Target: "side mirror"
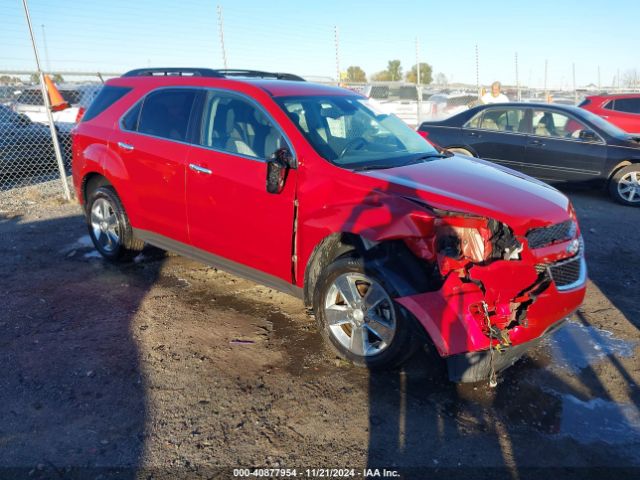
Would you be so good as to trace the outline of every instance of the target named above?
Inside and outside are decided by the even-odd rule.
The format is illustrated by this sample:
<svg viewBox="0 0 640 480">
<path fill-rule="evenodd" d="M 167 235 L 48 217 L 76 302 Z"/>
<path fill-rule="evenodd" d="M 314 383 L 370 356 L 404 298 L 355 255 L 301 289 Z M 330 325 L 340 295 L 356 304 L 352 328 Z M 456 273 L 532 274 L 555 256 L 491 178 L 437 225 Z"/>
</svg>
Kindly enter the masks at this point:
<svg viewBox="0 0 640 480">
<path fill-rule="evenodd" d="M 597 139 L 596 133 L 590 130 L 581 130 L 579 134 L 579 138 L 582 140 L 589 141 L 596 141 Z"/>
<path fill-rule="evenodd" d="M 267 162 L 267 169 L 266 188 L 268 193 L 276 194 L 281 193 L 284 188 L 288 171 L 292 163 L 293 158 L 291 153 L 288 148 L 282 147 L 274 152 L 271 158 Z"/>
</svg>

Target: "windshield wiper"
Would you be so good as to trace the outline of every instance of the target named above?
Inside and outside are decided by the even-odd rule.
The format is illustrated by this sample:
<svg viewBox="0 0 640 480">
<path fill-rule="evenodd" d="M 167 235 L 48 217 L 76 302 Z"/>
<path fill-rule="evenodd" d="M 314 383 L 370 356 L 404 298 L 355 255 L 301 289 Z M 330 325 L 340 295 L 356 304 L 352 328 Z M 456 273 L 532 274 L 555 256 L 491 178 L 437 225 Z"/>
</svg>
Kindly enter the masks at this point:
<svg viewBox="0 0 640 480">
<path fill-rule="evenodd" d="M 384 164 L 370 164 L 372 165 L 367 165 L 352 169 L 355 171 L 375 170 L 382 169 L 386 169 L 395 168 L 404 165 Z"/>
</svg>

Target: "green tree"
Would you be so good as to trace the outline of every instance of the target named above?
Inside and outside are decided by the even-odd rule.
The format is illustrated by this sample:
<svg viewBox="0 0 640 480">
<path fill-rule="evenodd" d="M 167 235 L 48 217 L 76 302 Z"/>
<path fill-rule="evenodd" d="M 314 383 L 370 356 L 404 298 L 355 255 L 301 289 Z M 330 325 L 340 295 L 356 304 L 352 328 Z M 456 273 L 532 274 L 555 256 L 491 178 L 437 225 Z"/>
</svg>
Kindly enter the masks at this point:
<svg viewBox="0 0 640 480">
<path fill-rule="evenodd" d="M 425 63 L 420 63 L 420 84 L 427 85 L 433 81 L 432 76 L 432 68 L 429 64 Z M 408 73 L 407 72 L 406 78 L 407 82 L 413 83 L 417 83 L 417 65 L 414 65 Z"/>
<path fill-rule="evenodd" d="M 64 81 L 64 80 L 61 74 L 57 73 L 51 76 L 54 83 L 63 83 Z"/>
<path fill-rule="evenodd" d="M 34 73 L 30 75 L 30 81 L 33 83 L 39 83 L 39 75 L 36 73 Z"/>
<path fill-rule="evenodd" d="M 388 62 L 387 71 L 389 74 L 391 81 L 398 81 L 402 79 L 402 69 L 400 60 L 390 60 Z"/>
<path fill-rule="evenodd" d="M 370 78 L 374 81 L 390 81 L 391 79 L 391 74 L 386 70 L 375 73 Z"/>
<path fill-rule="evenodd" d="M 358 66 L 351 66 L 347 68 L 347 80 L 351 82 L 366 82 L 366 75 L 364 71 Z"/>
</svg>

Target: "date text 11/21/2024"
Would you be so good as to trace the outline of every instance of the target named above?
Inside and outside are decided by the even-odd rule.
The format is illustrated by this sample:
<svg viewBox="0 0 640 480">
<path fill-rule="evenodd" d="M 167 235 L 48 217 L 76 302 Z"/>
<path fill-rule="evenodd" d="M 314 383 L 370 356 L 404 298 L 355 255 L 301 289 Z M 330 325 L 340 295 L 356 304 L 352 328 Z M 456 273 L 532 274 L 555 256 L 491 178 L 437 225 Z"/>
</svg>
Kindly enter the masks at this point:
<svg viewBox="0 0 640 480">
<path fill-rule="evenodd" d="M 233 477 L 265 477 L 269 478 L 276 477 L 303 478 L 362 478 L 366 479 L 373 478 L 397 478 L 401 476 L 397 470 L 373 468 L 358 469 L 336 468 L 309 468 L 300 470 L 296 469 L 270 468 L 258 468 L 254 469 L 233 469 Z"/>
</svg>

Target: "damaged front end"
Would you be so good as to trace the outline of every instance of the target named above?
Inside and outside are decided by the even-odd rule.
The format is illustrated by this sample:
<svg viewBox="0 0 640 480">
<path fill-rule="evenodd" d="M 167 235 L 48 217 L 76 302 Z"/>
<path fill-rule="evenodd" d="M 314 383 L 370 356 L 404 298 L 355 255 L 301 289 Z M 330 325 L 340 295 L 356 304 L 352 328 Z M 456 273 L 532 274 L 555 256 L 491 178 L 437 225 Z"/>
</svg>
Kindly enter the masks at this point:
<svg viewBox="0 0 640 480">
<path fill-rule="evenodd" d="M 546 333 L 558 325 L 581 304 L 585 294 L 586 272 L 583 246 L 575 215 L 570 208 L 565 222 L 514 231 L 508 225 L 490 218 L 429 208 L 429 216 L 419 216 L 421 235 L 402 238 L 414 255 L 436 266 L 441 280 L 439 289 L 397 298 L 396 301 L 412 313 L 427 331 L 440 355 L 447 358 L 450 378 L 454 381 L 469 382 L 490 378 L 494 381 L 495 373 L 511 365 Z"/>
</svg>

